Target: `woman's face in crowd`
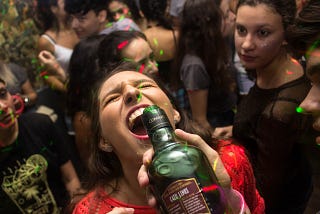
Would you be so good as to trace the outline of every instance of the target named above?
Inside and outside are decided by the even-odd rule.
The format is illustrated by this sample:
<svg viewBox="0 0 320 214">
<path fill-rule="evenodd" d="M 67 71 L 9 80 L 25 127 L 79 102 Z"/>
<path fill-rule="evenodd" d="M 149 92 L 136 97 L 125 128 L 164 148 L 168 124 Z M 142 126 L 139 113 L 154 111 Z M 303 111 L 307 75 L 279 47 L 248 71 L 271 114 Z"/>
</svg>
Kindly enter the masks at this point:
<svg viewBox="0 0 320 214">
<path fill-rule="evenodd" d="M 282 17 L 268 6 L 264 4 L 260 4 L 254 7 L 246 5 L 243 5 L 238 8 L 236 20 L 235 41 L 236 49 L 243 65 L 248 69 L 258 69 L 263 68 L 271 63 L 275 58 L 279 56 L 282 44 L 284 43 L 284 31 L 282 23 Z"/>
<path fill-rule="evenodd" d="M 5 86 L 1 81 L 0 83 L 0 130 L 2 129 L 6 129 L 14 125 L 16 120 L 15 114 L 15 110 L 13 102 L 13 99 L 9 92 L 7 90 Z"/>
<path fill-rule="evenodd" d="M 151 48 L 148 43 L 148 42 L 141 38 L 136 38 L 138 39 L 133 39 L 123 50 L 122 54 L 125 59 L 126 60 L 130 61 L 131 60 L 139 64 L 141 66 L 136 70 L 142 73 L 147 73 L 158 72 L 158 69 L 156 61 L 154 59 L 154 54 Z"/>
<path fill-rule="evenodd" d="M 130 10 L 129 9 L 127 5 L 121 2 L 117 1 L 111 1 L 109 5 L 109 10 L 111 14 L 111 15 L 116 21 L 122 18 L 131 18 Z"/>
<path fill-rule="evenodd" d="M 98 96 L 99 100 L 99 117 L 102 139 L 109 144 L 111 144 L 115 153 L 116 153 L 120 160 L 128 160 L 141 162 L 141 156 L 151 145 L 146 132 L 141 121 L 140 116 L 146 107 L 154 104 L 165 110 L 173 126 L 174 115 L 179 114 L 173 108 L 168 97 L 166 95 L 153 80 L 141 73 L 133 71 L 123 71 L 112 76 L 104 82 L 100 89 Z"/>
<path fill-rule="evenodd" d="M 310 113 L 314 116 L 315 120 L 313 125 L 314 129 L 320 131 L 320 48 L 318 48 L 313 50 L 313 51 L 308 53 L 307 62 L 307 75 L 311 81 L 312 83 L 312 87 L 307 96 L 304 100 L 300 105 L 304 112 Z M 316 138 L 316 142 L 320 145 L 320 136 Z"/>
</svg>

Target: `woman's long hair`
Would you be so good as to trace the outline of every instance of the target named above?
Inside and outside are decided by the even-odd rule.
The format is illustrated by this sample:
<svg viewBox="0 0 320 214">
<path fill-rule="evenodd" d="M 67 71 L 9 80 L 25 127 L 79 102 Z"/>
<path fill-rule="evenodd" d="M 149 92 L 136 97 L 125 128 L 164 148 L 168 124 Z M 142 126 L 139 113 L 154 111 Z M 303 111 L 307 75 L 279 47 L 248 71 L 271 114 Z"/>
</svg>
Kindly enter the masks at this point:
<svg viewBox="0 0 320 214">
<path fill-rule="evenodd" d="M 179 73 L 184 56 L 187 54 L 195 55 L 201 58 L 210 77 L 211 83 L 215 86 L 215 90 L 224 91 L 230 90 L 230 86 L 232 83 L 232 78 L 230 72 L 227 72 L 229 60 L 227 46 L 221 32 L 222 20 L 221 11 L 218 5 L 212 0 L 186 0 L 182 14 L 180 32 L 177 51 L 175 74 L 173 76 L 173 82 L 178 83 L 180 78 Z"/>
</svg>

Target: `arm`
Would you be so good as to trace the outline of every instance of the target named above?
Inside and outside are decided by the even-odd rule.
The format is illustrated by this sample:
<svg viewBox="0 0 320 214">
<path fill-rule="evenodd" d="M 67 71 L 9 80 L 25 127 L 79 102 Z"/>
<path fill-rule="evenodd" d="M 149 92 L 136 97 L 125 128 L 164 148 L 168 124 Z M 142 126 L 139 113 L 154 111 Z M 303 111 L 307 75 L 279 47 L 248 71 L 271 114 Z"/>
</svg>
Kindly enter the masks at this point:
<svg viewBox="0 0 320 214">
<path fill-rule="evenodd" d="M 66 73 L 56 60 L 55 56 L 53 55 L 54 51 L 54 46 L 46 39 L 42 37 L 40 37 L 38 43 L 38 49 L 39 53 L 38 57 L 40 61 L 41 64 L 44 65 L 46 74 L 43 74 L 51 78 L 45 78 L 45 82 L 51 87 L 57 90 L 64 92 L 66 91 L 64 84 L 67 80 Z"/>
<path fill-rule="evenodd" d="M 68 192 L 71 198 L 75 193 L 77 193 L 81 190 L 81 186 L 80 182 L 73 165 L 71 161 L 70 160 L 68 161 L 60 167 L 60 168 L 62 175 L 62 179 Z"/>
<path fill-rule="evenodd" d="M 211 126 L 207 119 L 207 106 L 208 94 L 208 90 L 198 90 L 190 91 L 189 89 L 188 94 L 189 101 L 191 108 L 192 114 L 192 118 L 196 121 L 202 126 L 212 131 L 213 133 L 214 128 L 212 127 Z"/>
<path fill-rule="evenodd" d="M 59 81 L 64 82 L 65 82 L 67 78 L 65 72 L 58 62 L 57 62 L 55 57 L 51 52 L 44 50 L 39 53 L 38 57 L 40 61 L 44 66 L 48 75 L 56 77 Z"/>
<path fill-rule="evenodd" d="M 35 104 L 37 98 L 37 94 L 33 88 L 29 80 L 27 80 L 24 84 L 23 83 L 21 87 L 23 94 L 21 95 L 24 99 L 25 97 L 29 98 L 29 103 L 26 105 L 31 105 Z"/>
<path fill-rule="evenodd" d="M 67 91 L 66 84 L 65 84 L 59 80 L 59 79 L 54 76 L 47 76 L 49 77 L 45 78 L 45 82 L 54 90 L 60 91 L 65 93 Z"/>
</svg>

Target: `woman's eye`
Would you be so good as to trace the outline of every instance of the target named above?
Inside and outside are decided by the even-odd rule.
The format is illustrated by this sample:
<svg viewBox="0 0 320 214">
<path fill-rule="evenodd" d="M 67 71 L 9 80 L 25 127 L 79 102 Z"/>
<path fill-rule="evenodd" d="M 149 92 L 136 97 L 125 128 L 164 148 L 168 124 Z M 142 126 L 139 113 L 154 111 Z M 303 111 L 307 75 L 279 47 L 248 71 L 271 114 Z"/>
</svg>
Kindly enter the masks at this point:
<svg viewBox="0 0 320 214">
<path fill-rule="evenodd" d="M 116 102 L 119 98 L 121 96 L 117 95 L 115 95 L 108 97 L 104 102 L 104 106 L 113 102 Z"/>
<path fill-rule="evenodd" d="M 0 91 L 0 97 L 2 98 L 6 98 L 7 93 L 7 89 L 3 89 L 1 90 Z"/>
<path fill-rule="evenodd" d="M 265 30 L 259 30 L 258 33 L 259 36 L 262 37 L 266 37 L 271 33 L 269 31 Z"/>
<path fill-rule="evenodd" d="M 149 83 L 142 83 L 144 84 L 140 84 L 138 87 L 140 90 L 140 88 L 144 88 L 153 87 L 153 84 Z"/>
<path fill-rule="evenodd" d="M 236 29 L 237 33 L 242 36 L 246 34 L 246 29 L 242 26 L 237 26 Z"/>
</svg>

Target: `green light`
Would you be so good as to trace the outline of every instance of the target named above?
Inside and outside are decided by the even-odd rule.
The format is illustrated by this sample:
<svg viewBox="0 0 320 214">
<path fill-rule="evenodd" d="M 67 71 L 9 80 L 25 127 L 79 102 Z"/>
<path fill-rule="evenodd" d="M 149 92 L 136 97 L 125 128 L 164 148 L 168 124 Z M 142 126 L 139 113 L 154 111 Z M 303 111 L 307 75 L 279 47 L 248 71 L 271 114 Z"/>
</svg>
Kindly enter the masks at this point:
<svg viewBox="0 0 320 214">
<path fill-rule="evenodd" d="M 301 107 L 297 107 L 296 110 L 297 113 L 304 113 L 305 112 L 303 108 Z"/>
</svg>

